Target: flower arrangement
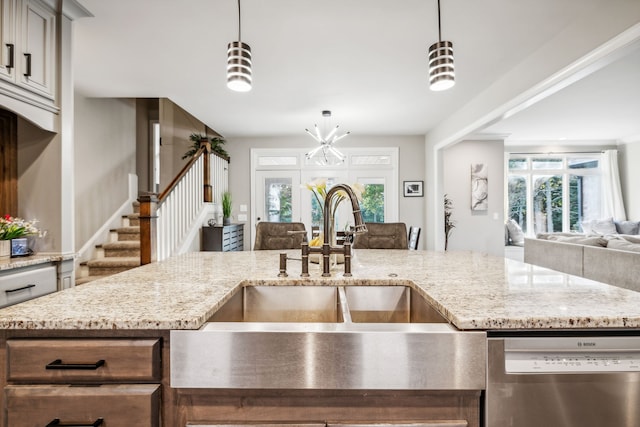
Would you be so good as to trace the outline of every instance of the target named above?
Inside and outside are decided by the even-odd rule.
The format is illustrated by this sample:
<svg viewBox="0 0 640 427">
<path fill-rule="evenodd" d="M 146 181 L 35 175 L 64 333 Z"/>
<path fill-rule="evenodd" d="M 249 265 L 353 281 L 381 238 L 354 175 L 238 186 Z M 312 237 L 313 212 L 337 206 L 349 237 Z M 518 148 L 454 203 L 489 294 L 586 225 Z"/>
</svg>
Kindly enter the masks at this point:
<svg viewBox="0 0 640 427">
<path fill-rule="evenodd" d="M 28 221 L 20 218 L 12 217 L 7 214 L 0 218 L 0 240 L 8 240 L 39 234 L 39 229 L 34 225 L 38 222 L 36 220 Z"/>
<path fill-rule="evenodd" d="M 327 179 L 323 178 L 319 178 L 303 185 L 303 187 L 311 191 L 316 199 L 320 207 L 323 208 L 328 189 L 327 188 Z M 336 200 L 331 213 L 333 217 L 339 204 L 348 198 L 347 193 L 340 189 L 337 193 Z M 362 199 L 362 195 L 365 190 L 364 185 L 358 183 L 349 185 L 360 202 Z"/>
</svg>

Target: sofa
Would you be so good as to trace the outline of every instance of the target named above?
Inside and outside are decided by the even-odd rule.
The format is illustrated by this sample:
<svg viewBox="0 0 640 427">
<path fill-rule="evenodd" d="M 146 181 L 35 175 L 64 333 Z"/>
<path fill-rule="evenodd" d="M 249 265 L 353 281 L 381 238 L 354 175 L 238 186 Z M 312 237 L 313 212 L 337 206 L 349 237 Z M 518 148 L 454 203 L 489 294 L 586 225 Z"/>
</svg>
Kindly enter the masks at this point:
<svg viewBox="0 0 640 427">
<path fill-rule="evenodd" d="M 525 238 L 524 249 L 524 261 L 528 263 L 640 292 L 640 235 L 615 233 L 603 234 L 590 230 L 592 234 L 580 233 L 539 233 L 536 238 Z M 625 231 L 634 230 L 622 227 L 617 230 Z"/>
</svg>

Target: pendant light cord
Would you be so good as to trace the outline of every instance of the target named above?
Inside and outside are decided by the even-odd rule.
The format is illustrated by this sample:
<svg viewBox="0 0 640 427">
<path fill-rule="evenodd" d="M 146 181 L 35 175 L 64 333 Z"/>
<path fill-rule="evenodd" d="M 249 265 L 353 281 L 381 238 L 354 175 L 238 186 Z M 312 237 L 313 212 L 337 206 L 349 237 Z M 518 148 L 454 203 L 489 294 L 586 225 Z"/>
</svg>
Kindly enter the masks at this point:
<svg viewBox="0 0 640 427">
<path fill-rule="evenodd" d="M 438 26 L 439 38 L 439 42 L 443 41 L 442 40 L 441 35 L 441 23 L 440 4 L 440 0 L 437 1 L 438 7 Z"/>
<path fill-rule="evenodd" d="M 241 41 L 241 4 L 241 0 L 238 0 L 238 32 L 239 36 L 238 37 L 238 41 Z"/>
</svg>

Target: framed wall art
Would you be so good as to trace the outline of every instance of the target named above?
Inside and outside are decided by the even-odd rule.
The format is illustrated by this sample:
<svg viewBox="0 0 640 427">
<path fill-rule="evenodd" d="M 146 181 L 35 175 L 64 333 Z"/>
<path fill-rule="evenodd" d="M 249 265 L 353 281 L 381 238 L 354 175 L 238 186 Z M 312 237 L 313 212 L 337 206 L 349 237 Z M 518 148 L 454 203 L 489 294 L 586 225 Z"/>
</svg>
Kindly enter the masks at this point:
<svg viewBox="0 0 640 427">
<path fill-rule="evenodd" d="M 471 211 L 484 211 L 488 210 L 488 170 L 486 164 L 481 163 L 471 164 Z"/>
<path fill-rule="evenodd" d="M 423 188 L 423 181 L 403 181 L 403 193 L 404 197 L 423 197 L 424 193 Z"/>
</svg>

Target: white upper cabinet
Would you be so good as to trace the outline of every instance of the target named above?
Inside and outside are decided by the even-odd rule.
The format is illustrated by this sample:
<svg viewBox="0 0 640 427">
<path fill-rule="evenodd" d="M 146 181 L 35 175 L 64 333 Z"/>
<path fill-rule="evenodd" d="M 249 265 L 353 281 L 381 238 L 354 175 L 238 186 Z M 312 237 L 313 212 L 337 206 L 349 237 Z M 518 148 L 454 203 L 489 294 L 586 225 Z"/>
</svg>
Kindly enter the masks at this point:
<svg viewBox="0 0 640 427">
<path fill-rule="evenodd" d="M 56 13 L 43 3 L 37 0 L 0 0 L 2 29 L 0 33 L 2 38 L 2 63 L 0 67 L 0 77 L 11 84 L 7 88 L 26 101 L 42 102 L 51 104 L 55 97 L 56 33 Z M 38 95 L 34 99 L 33 94 Z"/>
<path fill-rule="evenodd" d="M 16 30 L 15 26 L 16 8 L 16 0 L 0 0 L 0 23 L 1 27 L 0 36 L 0 47 L 2 51 L 0 67 L 0 76 L 9 80 L 14 80 L 12 75 L 15 75 L 15 42 Z"/>
</svg>

